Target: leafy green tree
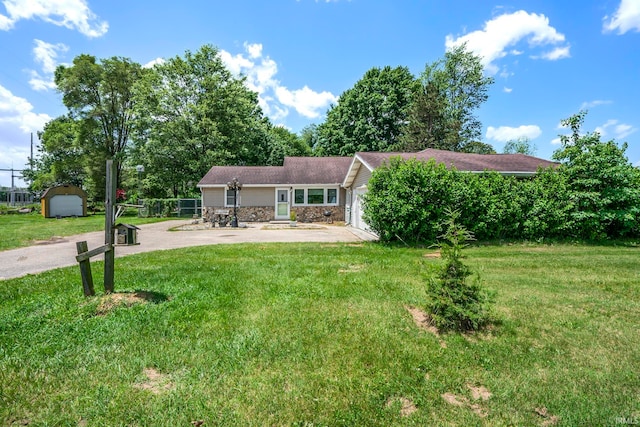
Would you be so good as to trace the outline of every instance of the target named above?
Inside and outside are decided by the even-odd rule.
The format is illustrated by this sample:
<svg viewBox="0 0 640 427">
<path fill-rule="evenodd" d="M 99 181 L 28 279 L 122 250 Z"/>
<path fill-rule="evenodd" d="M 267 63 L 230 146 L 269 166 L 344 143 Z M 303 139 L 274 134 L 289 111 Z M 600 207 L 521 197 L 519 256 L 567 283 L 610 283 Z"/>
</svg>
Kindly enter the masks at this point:
<svg viewBox="0 0 640 427">
<path fill-rule="evenodd" d="M 406 67 L 386 68 L 373 68 L 366 72 L 362 79 L 340 96 L 337 105 L 332 105 L 327 114 L 327 119 L 319 128 L 319 140 L 314 151 L 318 155 L 331 156 L 335 155 L 348 156 L 360 151 L 389 151 L 398 145 L 402 129 L 406 122 L 416 85 L 415 78 Z"/>
<path fill-rule="evenodd" d="M 311 156 L 311 149 L 306 143 L 304 139 L 286 129 L 286 128 L 280 126 L 270 127 L 269 133 L 270 137 L 270 153 L 266 165 L 282 165 L 285 156 L 300 156 L 302 157 Z"/>
<path fill-rule="evenodd" d="M 45 125 L 43 131 L 39 133 L 40 145 L 38 149 L 39 155 L 33 159 L 34 169 L 27 169 L 23 171 L 23 175 L 30 183 L 30 189 L 34 191 L 41 191 L 51 186 L 63 184 L 70 184 L 83 187 L 87 172 L 84 166 L 86 157 L 82 145 L 78 140 L 78 123 L 68 116 L 62 116 L 52 120 Z"/>
<path fill-rule="evenodd" d="M 478 141 L 468 141 L 462 148 L 461 152 L 480 154 L 496 154 L 496 152 L 492 145 Z"/>
<path fill-rule="evenodd" d="M 527 155 L 534 156 L 537 150 L 535 144 L 527 137 L 520 137 L 514 140 L 508 140 L 504 147 L 503 153 L 508 154 L 523 154 Z"/>
<path fill-rule="evenodd" d="M 70 117 L 77 122 L 79 136 L 77 143 L 92 162 L 103 165 L 98 168 L 94 165 L 88 168 L 94 181 L 98 182 L 105 173 L 105 159 L 116 159 L 118 166 L 118 183 L 120 183 L 121 168 L 126 156 L 133 119 L 133 97 L 132 88 L 145 72 L 140 65 L 126 58 L 114 57 L 97 62 L 94 56 L 83 54 L 75 57 L 71 66 L 60 65 L 55 72 L 55 82 L 63 97 L 63 103 L 68 108 Z"/>
<path fill-rule="evenodd" d="M 586 114 L 585 110 L 562 121 L 562 125 L 570 128 L 572 134 L 560 136 L 562 147 L 554 152 L 553 158 L 562 163 L 561 172 L 566 176 L 569 189 L 569 196 L 575 208 L 571 214 L 574 225 L 574 232 L 578 237 L 597 238 L 637 235 L 640 230 L 639 224 L 640 214 L 640 171 L 632 166 L 625 155 L 627 144 L 617 145 L 614 141 L 602 142 L 598 132 L 582 134 L 581 130 Z"/>
<path fill-rule="evenodd" d="M 157 188 L 154 183 L 163 185 L 175 197 L 189 191 L 213 165 L 264 165 L 270 161 L 270 123 L 264 116 L 258 104 L 257 94 L 246 87 L 244 78 L 235 78 L 221 60 L 215 47 L 206 44 L 194 53 L 187 51 L 183 57 L 177 56 L 155 66 L 136 87 L 136 161 L 145 166 L 145 188 Z"/>
<path fill-rule="evenodd" d="M 322 154 L 319 154 L 320 149 L 319 140 L 319 126 L 315 124 L 311 124 L 304 127 L 301 131 L 299 136 L 302 141 L 304 145 L 310 147 L 312 155 L 317 156 Z"/>
<path fill-rule="evenodd" d="M 481 139 L 482 124 L 475 115 L 475 111 L 488 99 L 487 91 L 495 79 L 483 76 L 483 68 L 480 57 L 467 50 L 466 45 L 462 44 L 447 51 L 442 59 L 427 65 L 419 78 L 422 85 L 421 95 L 416 97 L 406 134 L 404 144 L 416 149 L 433 148 L 455 151 L 465 151 L 465 146 Z M 428 126 L 421 125 L 420 120 L 427 120 Z"/>
</svg>

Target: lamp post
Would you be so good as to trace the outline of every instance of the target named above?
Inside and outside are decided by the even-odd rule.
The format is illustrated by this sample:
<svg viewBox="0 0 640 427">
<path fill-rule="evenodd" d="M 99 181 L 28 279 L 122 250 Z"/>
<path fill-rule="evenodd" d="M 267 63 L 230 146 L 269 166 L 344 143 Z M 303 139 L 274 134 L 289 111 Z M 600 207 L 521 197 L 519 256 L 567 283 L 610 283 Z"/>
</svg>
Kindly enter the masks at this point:
<svg viewBox="0 0 640 427">
<path fill-rule="evenodd" d="M 238 227 L 237 209 L 238 193 L 242 188 L 242 185 L 235 176 L 231 181 L 227 183 L 227 188 L 234 191 L 234 212 L 231 224 L 232 227 Z"/>
<path fill-rule="evenodd" d="M 144 171 L 145 170 L 144 165 L 139 164 L 139 165 L 136 166 L 136 170 L 138 174 L 138 202 L 141 198 L 142 192 L 142 188 L 141 175 Z"/>
</svg>

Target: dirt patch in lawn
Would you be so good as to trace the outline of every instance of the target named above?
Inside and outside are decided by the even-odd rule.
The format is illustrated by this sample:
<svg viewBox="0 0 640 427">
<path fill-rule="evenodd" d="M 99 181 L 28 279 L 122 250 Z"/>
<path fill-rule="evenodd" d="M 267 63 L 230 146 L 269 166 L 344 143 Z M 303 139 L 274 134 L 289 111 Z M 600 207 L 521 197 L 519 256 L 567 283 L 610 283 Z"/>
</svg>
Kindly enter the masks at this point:
<svg viewBox="0 0 640 427">
<path fill-rule="evenodd" d="M 441 258 L 441 254 L 440 251 L 435 251 L 437 252 L 427 253 L 422 256 L 425 258 Z"/>
<path fill-rule="evenodd" d="M 97 308 L 96 309 L 96 315 L 103 316 L 120 307 L 131 307 L 139 304 L 143 304 L 151 302 L 156 303 L 166 301 L 168 298 L 164 295 L 159 293 L 148 291 L 136 291 L 134 292 L 129 292 L 113 293 L 102 296 Z"/>
<path fill-rule="evenodd" d="M 482 386 L 476 386 L 471 384 L 467 384 L 467 388 L 471 391 L 472 399 L 475 400 L 480 400 L 485 401 L 489 399 L 492 395 L 492 394 L 486 387 Z"/>
<path fill-rule="evenodd" d="M 134 384 L 134 387 L 140 389 L 149 391 L 154 394 L 160 394 L 171 390 L 175 388 L 175 385 L 169 379 L 168 375 L 160 373 L 160 372 L 153 368 L 146 368 L 142 371 L 146 378 L 146 380 L 140 383 Z"/>
<path fill-rule="evenodd" d="M 403 417 L 407 417 L 409 416 L 418 410 L 416 406 L 412 400 L 404 397 L 393 397 L 388 400 L 386 404 L 386 408 L 392 408 L 398 401 L 400 404 L 400 415 Z"/>
<path fill-rule="evenodd" d="M 416 307 L 410 306 L 405 306 L 405 308 L 411 315 L 417 327 L 436 336 L 438 338 L 440 346 L 443 348 L 447 348 L 446 342 L 442 339 L 438 330 L 432 323 L 430 318 L 427 313 L 420 309 Z"/>
<path fill-rule="evenodd" d="M 477 403 L 471 403 L 467 398 L 463 396 L 459 396 L 452 393 L 445 393 L 441 395 L 442 399 L 449 404 L 455 406 L 462 407 L 470 409 L 477 415 L 483 418 L 487 416 L 487 411 L 481 404 Z"/>
<path fill-rule="evenodd" d="M 546 407 L 542 407 L 540 408 L 535 408 L 534 411 L 537 415 L 543 418 L 544 420 L 541 425 L 546 427 L 548 426 L 552 426 L 556 425 L 559 421 L 559 417 L 554 415 L 551 415 L 548 411 Z"/>
</svg>

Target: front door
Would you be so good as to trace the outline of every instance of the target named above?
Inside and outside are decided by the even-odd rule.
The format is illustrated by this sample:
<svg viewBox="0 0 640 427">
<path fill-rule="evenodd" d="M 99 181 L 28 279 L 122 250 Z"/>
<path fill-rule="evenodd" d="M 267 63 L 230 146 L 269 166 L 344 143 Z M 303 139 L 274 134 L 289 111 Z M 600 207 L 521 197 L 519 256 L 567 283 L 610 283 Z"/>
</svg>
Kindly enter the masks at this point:
<svg viewBox="0 0 640 427">
<path fill-rule="evenodd" d="M 275 219 L 289 219 L 289 208 L 290 210 L 289 201 L 289 188 L 285 189 L 276 189 L 276 198 Z"/>
</svg>

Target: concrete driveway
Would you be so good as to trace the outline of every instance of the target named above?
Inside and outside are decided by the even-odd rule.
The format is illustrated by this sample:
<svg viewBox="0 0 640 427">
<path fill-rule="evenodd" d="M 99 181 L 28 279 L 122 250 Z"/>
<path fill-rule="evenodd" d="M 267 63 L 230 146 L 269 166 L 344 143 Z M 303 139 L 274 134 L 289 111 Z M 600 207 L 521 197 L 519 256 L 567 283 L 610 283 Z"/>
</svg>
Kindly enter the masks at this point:
<svg viewBox="0 0 640 427">
<path fill-rule="evenodd" d="M 175 220 L 139 226 L 138 235 L 139 245 L 115 247 L 116 257 L 145 252 L 206 245 L 238 243 L 275 242 L 359 242 L 365 240 L 373 240 L 373 236 L 350 227 L 326 225 L 311 225 L 301 224 L 297 227 L 281 226 L 262 223 L 248 223 L 245 228 L 205 228 L 180 220 Z M 87 241 L 89 250 L 99 247 L 104 244 L 104 231 L 53 239 L 33 246 L 0 252 L 0 280 L 14 278 L 62 267 L 78 265 L 75 258 L 77 254 L 76 242 Z M 103 259 L 103 254 L 92 259 L 95 260 Z M 176 228 L 185 229 L 182 231 L 169 231 Z"/>
</svg>

